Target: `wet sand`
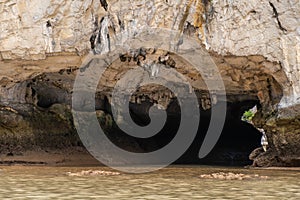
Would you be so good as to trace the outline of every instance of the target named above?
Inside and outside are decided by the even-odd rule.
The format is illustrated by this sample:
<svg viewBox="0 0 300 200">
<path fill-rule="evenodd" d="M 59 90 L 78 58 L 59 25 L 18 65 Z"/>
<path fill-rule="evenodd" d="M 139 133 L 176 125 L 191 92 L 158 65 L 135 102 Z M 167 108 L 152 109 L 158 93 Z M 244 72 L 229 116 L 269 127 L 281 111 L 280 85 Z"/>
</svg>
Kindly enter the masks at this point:
<svg viewBox="0 0 300 200">
<path fill-rule="evenodd" d="M 30 165 L 53 166 L 102 166 L 102 164 L 90 155 L 87 151 L 82 148 L 68 148 L 68 149 L 53 151 L 27 151 L 22 153 L 18 155 L 0 155 L 0 165 L 8 166 L 13 165 Z"/>
<path fill-rule="evenodd" d="M 70 148 L 62 150 L 42 151 L 27 151 L 22 153 L 22 155 L 6 155 L 0 154 L 0 166 L 43 166 L 47 167 L 51 166 L 58 167 L 65 167 L 63 166 L 72 167 L 92 167 L 103 166 L 103 164 L 101 163 L 88 153 L 84 148 L 80 147 Z M 300 167 L 254 167 L 244 166 L 245 170 L 249 169 L 250 170 L 261 170 L 280 171 L 284 170 L 289 171 L 300 171 Z M 233 166 L 222 166 L 226 168 L 230 168 Z"/>
</svg>

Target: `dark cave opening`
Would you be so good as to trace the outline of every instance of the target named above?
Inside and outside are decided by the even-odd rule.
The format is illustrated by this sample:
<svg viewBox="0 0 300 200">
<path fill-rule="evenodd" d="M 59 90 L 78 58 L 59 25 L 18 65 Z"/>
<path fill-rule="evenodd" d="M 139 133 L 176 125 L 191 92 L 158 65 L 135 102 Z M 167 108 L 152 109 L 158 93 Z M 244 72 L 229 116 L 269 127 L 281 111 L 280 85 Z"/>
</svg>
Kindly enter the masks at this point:
<svg viewBox="0 0 300 200">
<path fill-rule="evenodd" d="M 256 95 L 258 91 L 246 91 L 237 93 L 229 92 L 227 107 L 227 114 L 225 124 L 221 136 L 213 149 L 208 156 L 203 159 L 198 158 L 199 151 L 202 145 L 203 140 L 207 133 L 207 129 L 210 121 L 210 110 L 204 110 L 201 104 L 202 100 L 209 101 L 205 90 L 196 92 L 198 99 L 199 106 L 201 106 L 199 128 L 196 137 L 190 147 L 174 164 L 205 164 L 210 165 L 243 166 L 252 164 L 248 157 L 253 150 L 260 146 L 261 133 L 255 129 L 252 125 L 242 121 L 241 118 L 244 112 L 256 105 L 259 107 L 267 107 L 264 105 L 260 105 L 261 100 Z M 158 105 L 160 100 L 164 101 L 167 106 L 167 122 L 160 132 L 151 138 L 143 139 L 133 137 L 121 131 L 115 124 L 111 115 L 110 94 L 99 91 L 95 96 L 95 107 L 97 111 L 105 114 L 107 119 L 99 119 L 100 123 L 103 127 L 109 139 L 122 149 L 134 152 L 145 153 L 154 151 L 160 149 L 169 143 L 176 136 L 180 121 L 180 107 L 175 96 L 164 88 L 149 86 L 144 88 L 140 88 L 132 96 L 135 100 L 130 103 L 130 113 L 133 120 L 137 125 L 144 126 L 150 122 L 149 114 L 149 110 L 156 102 Z M 36 92 L 38 106 L 45 108 L 51 107 L 53 103 L 64 102 L 69 99 L 67 92 L 62 89 L 58 89 L 54 90 L 51 83 L 51 87 L 41 81 L 41 85 L 33 87 Z M 273 104 L 273 102 L 265 101 L 264 104 Z M 277 88 L 272 86 L 270 91 L 272 91 Z M 158 98 L 155 97 L 154 93 L 158 93 Z M 271 100 L 275 99 L 273 94 Z M 61 79 L 61 77 L 56 77 L 56 79 Z M 51 91 L 50 93 L 43 91 Z M 113 127 L 109 128 L 110 124 Z M 269 94 L 265 92 L 262 94 Z"/>
<path fill-rule="evenodd" d="M 227 103 L 227 110 L 225 123 L 220 137 L 217 143 L 211 152 L 204 159 L 199 159 L 198 155 L 205 136 L 206 136 L 211 116 L 210 110 L 200 110 L 200 119 L 198 132 L 193 142 L 186 152 L 176 161 L 172 164 L 193 164 L 210 165 L 233 166 L 243 166 L 252 164 L 248 157 L 253 150 L 260 146 L 261 133 L 257 130 L 252 125 L 242 121 L 241 118 L 244 111 L 249 109 L 256 105 L 260 106 L 258 101 L 250 100 L 246 101 Z M 133 152 L 141 152 L 145 153 L 157 150 L 163 147 L 172 141 L 177 133 L 180 122 L 180 109 L 177 100 L 172 100 L 167 109 L 167 120 L 165 125 L 161 131 L 153 137 L 145 139 L 137 138 L 128 135 L 116 127 L 107 134 L 110 140 L 120 147 Z M 149 109 L 153 104 L 150 99 L 149 99 L 139 104 L 130 104 L 130 113 L 133 120 L 137 125 L 144 126 L 150 123 L 150 119 L 148 113 Z M 129 141 L 133 141 L 138 144 L 141 149 L 136 150 L 125 145 L 133 142 Z"/>
<path fill-rule="evenodd" d="M 254 126 L 248 123 L 241 120 L 244 111 L 249 109 L 256 105 L 259 105 L 259 102 L 255 101 L 243 101 L 241 102 L 227 103 L 227 109 L 226 118 L 222 132 L 220 137 L 218 141 L 212 150 L 205 158 L 201 159 L 198 158 L 198 153 L 203 141 L 203 139 L 206 133 L 206 128 L 208 123 L 210 119 L 210 115 L 209 111 L 205 111 L 207 112 L 201 116 L 201 120 L 198 133 L 194 141 L 191 146 L 188 150 L 181 158 L 175 162 L 179 164 L 183 163 L 192 164 L 218 165 L 225 166 L 242 166 L 251 165 L 253 161 L 249 160 L 250 153 L 255 149 L 260 146 L 261 134 Z"/>
<path fill-rule="evenodd" d="M 175 61 L 182 64 L 182 68 L 178 65 L 178 71 L 186 75 L 194 89 L 198 99 L 199 106 L 201 106 L 199 128 L 196 137 L 190 147 L 174 164 L 200 164 L 233 166 L 231 165 L 242 166 L 252 164 L 248 157 L 253 150 L 260 146 L 261 134 L 252 125 L 242 121 L 241 118 L 243 113 L 256 105 L 261 108 L 262 113 L 267 113 L 275 107 L 281 99 L 283 95 L 283 90 L 277 80 L 279 76 L 268 73 L 259 65 L 246 65 L 240 68 L 232 66 L 228 63 L 226 64 L 226 59 L 238 59 L 234 57 L 216 58 L 216 60 L 222 74 L 226 90 L 226 94 L 229 96 L 227 104 L 227 114 L 224 128 L 217 143 L 208 156 L 203 159 L 198 158 L 199 151 L 206 135 L 211 116 L 209 106 L 203 104 L 210 102 L 208 90 L 200 75 L 188 67 L 190 63 L 185 63 L 179 59 Z M 164 102 L 167 107 L 167 122 L 160 132 L 151 138 L 143 139 L 133 137 L 121 131 L 115 124 L 111 114 L 111 97 L 112 87 L 120 78 L 124 74 L 136 64 L 116 62 L 111 69 L 108 69 L 102 81 L 100 81 L 95 95 L 95 108 L 98 113 L 99 121 L 109 139 L 118 146 L 125 150 L 143 153 L 151 152 L 160 149 L 171 142 L 176 135 L 180 122 L 180 108 L 176 99 L 171 99 L 177 95 L 172 94 L 164 88 L 151 85 L 139 88 L 131 97 L 130 109 L 130 113 L 133 120 L 137 125 L 144 126 L 150 122 L 149 113 L 149 108 L 155 103 L 160 104 L 159 101 Z M 49 73 L 36 77 L 27 88 L 29 92 L 27 96 L 28 103 L 34 104 L 44 112 L 52 112 L 57 104 L 70 105 L 72 97 L 72 91 L 69 86 L 74 83 L 75 74 L 63 73 Z M 79 98 L 77 103 L 81 106 L 85 106 L 86 102 Z M 76 141 L 79 140 L 74 129 L 70 130 L 74 133 Z M 40 131 L 40 126 L 36 126 L 36 130 Z M 226 101 L 222 99 L 218 97 L 218 101 Z M 54 113 L 54 117 L 61 116 Z M 56 112 L 61 115 L 61 110 Z"/>
</svg>

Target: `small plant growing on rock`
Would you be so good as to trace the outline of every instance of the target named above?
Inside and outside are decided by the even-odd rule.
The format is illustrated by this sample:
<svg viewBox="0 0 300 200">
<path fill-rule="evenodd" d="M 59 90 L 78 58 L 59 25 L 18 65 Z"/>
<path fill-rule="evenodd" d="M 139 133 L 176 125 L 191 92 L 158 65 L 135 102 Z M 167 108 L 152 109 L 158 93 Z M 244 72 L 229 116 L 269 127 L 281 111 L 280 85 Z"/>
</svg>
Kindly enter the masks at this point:
<svg viewBox="0 0 300 200">
<path fill-rule="evenodd" d="M 242 117 L 242 121 L 244 121 L 252 124 L 253 123 L 252 120 L 255 115 L 257 112 L 257 106 L 254 107 L 247 111 L 245 111 Z"/>
<path fill-rule="evenodd" d="M 245 111 L 242 118 L 243 121 L 251 122 L 254 116 L 254 112 L 253 114 L 249 109 L 249 111 Z"/>
</svg>

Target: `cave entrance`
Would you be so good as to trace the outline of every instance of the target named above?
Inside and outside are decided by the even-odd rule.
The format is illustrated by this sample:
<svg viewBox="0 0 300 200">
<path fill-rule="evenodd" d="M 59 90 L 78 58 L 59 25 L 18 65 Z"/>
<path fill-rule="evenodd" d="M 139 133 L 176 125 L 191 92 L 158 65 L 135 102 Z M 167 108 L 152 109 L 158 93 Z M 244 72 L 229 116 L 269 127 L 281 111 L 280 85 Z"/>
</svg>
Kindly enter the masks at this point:
<svg viewBox="0 0 300 200">
<path fill-rule="evenodd" d="M 217 143 L 211 152 L 204 159 L 199 159 L 198 154 L 207 132 L 211 117 L 210 110 L 200 110 L 200 119 L 198 132 L 193 142 L 186 152 L 176 161 L 172 164 L 192 164 L 211 165 L 234 166 L 240 166 L 251 165 L 251 160 L 249 160 L 250 153 L 255 149 L 261 146 L 260 142 L 262 135 L 254 126 L 241 120 L 241 118 L 244 112 L 256 106 L 260 109 L 260 105 L 258 100 L 243 100 L 245 101 L 230 102 L 232 103 L 227 102 L 227 111 L 225 123 L 220 137 Z M 136 138 L 128 135 L 116 127 L 107 134 L 114 143 L 124 149 L 134 152 L 145 153 L 154 151 L 162 148 L 173 140 L 177 133 L 180 122 L 180 109 L 177 101 L 172 99 L 167 111 L 168 114 L 166 123 L 159 133 L 152 137 L 148 138 Z M 150 123 L 150 119 L 148 115 L 149 110 L 153 103 L 150 98 L 145 98 L 144 101 L 138 104 L 132 103 L 130 105 L 130 113 L 133 120 L 140 126 L 144 126 Z"/>
<path fill-rule="evenodd" d="M 235 166 L 241 166 L 250 165 L 251 161 L 249 158 L 250 153 L 255 149 L 261 146 L 260 142 L 262 135 L 254 126 L 240 119 L 245 111 L 256 106 L 260 107 L 259 101 L 251 100 L 246 100 L 238 102 L 227 103 L 227 111 L 225 123 L 220 137 L 217 143 L 211 152 L 204 159 L 199 159 L 198 155 L 205 136 L 206 136 L 211 116 L 210 110 L 200 110 L 200 119 L 198 132 L 192 144 L 188 149 L 174 164 L 199 164 L 212 165 Z M 180 122 L 180 115 L 174 115 L 174 111 L 178 111 L 178 106 L 176 100 L 168 107 L 167 111 L 171 112 L 173 114 L 168 115 L 167 121 L 163 129 L 156 135 L 147 139 L 134 139 L 145 152 L 149 152 L 157 150 L 168 144 L 176 136 Z M 152 105 L 149 98 L 149 102 L 146 101 L 141 104 L 131 104 L 131 115 L 135 122 L 140 125 L 146 125 L 151 121 L 147 114 L 148 110 Z"/>
<path fill-rule="evenodd" d="M 161 57 L 165 52 L 156 51 L 148 57 L 169 58 L 171 64 L 162 69 L 168 69 L 172 64 L 177 63 L 172 68 L 184 75 L 195 91 L 200 107 L 201 118 L 197 135 L 194 141 L 190 147 L 174 164 L 203 164 L 212 165 L 241 166 L 250 165 L 249 155 L 252 151 L 261 146 L 260 142 L 262 135 L 254 126 L 241 120 L 243 113 L 256 105 L 259 109 L 259 112 L 265 114 L 276 109 L 283 95 L 282 84 L 285 84 L 287 80 L 284 72 L 279 63 L 270 62 L 265 58 L 261 56 L 252 56 L 244 57 L 211 55 L 221 74 L 226 90 L 226 97 L 227 111 L 225 124 L 221 136 L 213 149 L 207 157 L 199 159 L 198 154 L 204 139 L 206 135 L 211 117 L 210 110 L 211 106 L 203 105 L 203 102 L 211 102 L 208 104 L 214 104 L 211 98 L 206 85 L 201 75 L 191 66 L 189 62 L 174 54 L 167 52 L 167 56 Z M 174 95 L 170 95 L 165 89 L 148 86 L 132 95 L 130 107 L 131 117 L 138 125 L 145 126 L 149 124 L 149 108 L 160 101 L 166 102 L 168 115 L 167 122 L 162 130 L 156 135 L 150 138 L 144 139 L 134 138 L 127 135 L 118 129 L 114 129 L 109 133 L 110 139 L 123 149 L 135 152 L 151 152 L 160 149 L 172 141 L 176 134 L 180 123 L 180 109 L 176 99 L 172 99 Z M 99 88 L 103 87 L 109 83 L 113 85 L 128 71 L 141 66 L 130 59 L 127 61 L 123 57 L 112 64 L 114 70 L 107 70 L 104 74 L 105 79 L 100 82 Z M 223 97 L 217 97 L 218 101 L 215 106 L 225 101 Z M 166 81 L 173 81 L 170 77 L 166 76 Z M 158 99 L 163 96 L 168 98 L 162 100 Z M 103 106 L 99 106 L 99 110 L 103 109 Z M 99 103 L 104 99 L 99 98 Z M 114 72 L 117 68 L 118 73 Z M 110 113 L 109 108 L 106 112 Z M 159 90 L 158 94 L 154 92 Z"/>
<path fill-rule="evenodd" d="M 217 143 L 209 154 L 205 158 L 201 159 L 198 158 L 198 154 L 204 138 L 205 137 L 210 119 L 210 112 L 201 110 L 201 119 L 199 129 L 196 138 L 191 146 L 181 158 L 176 161 L 176 164 L 201 164 L 210 165 L 233 166 L 242 166 L 251 165 L 252 161 L 249 158 L 250 153 L 255 149 L 261 146 L 260 142 L 262 135 L 254 126 L 246 122 L 241 120 L 244 111 L 248 110 L 256 106 L 260 107 L 259 101 L 248 100 L 239 102 L 227 103 L 227 110 L 225 123 L 220 137 Z"/>
</svg>

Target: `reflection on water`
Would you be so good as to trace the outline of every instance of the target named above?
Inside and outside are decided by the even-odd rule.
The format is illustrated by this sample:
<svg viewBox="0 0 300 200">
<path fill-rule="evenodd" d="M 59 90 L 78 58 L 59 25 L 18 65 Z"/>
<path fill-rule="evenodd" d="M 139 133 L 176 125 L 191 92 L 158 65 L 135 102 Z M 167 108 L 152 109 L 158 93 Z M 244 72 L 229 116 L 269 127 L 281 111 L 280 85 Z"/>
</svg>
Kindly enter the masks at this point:
<svg viewBox="0 0 300 200">
<path fill-rule="evenodd" d="M 0 199 L 115 199 L 182 199 L 300 199 L 300 171 L 259 170 L 252 170 L 232 168 L 223 168 L 192 166 L 174 166 L 155 172 L 137 175 L 131 174 L 124 174 L 117 176 L 77 177 L 72 177 L 66 176 L 66 172 L 78 172 L 83 170 L 87 170 L 87 168 L 70 168 L 48 167 L 3 167 L 0 173 Z M 208 180 L 198 178 L 202 174 L 216 173 L 214 172 L 228 172 L 250 174 L 257 174 L 270 177 L 266 180 L 247 180 L 241 181 L 235 180 L 231 181 L 221 180 Z M 97 170 L 110 170 L 107 168 L 88 168 Z"/>
</svg>

